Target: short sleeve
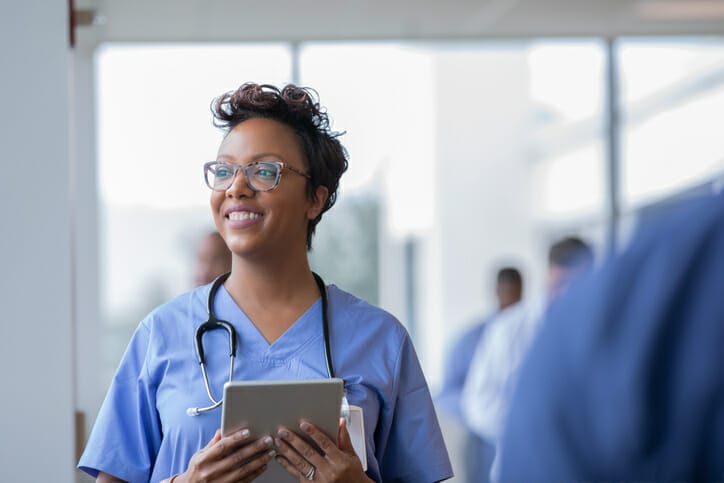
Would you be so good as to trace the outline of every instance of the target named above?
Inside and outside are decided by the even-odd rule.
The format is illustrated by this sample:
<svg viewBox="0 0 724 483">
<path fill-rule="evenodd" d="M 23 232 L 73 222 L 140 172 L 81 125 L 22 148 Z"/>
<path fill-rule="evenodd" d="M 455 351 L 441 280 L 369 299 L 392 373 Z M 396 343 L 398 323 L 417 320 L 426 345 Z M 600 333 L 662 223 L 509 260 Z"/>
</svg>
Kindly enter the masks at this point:
<svg viewBox="0 0 724 483">
<path fill-rule="evenodd" d="M 397 396 L 390 409 L 392 413 L 390 434 L 384 454 L 380 461 L 380 468 L 382 479 L 385 483 L 411 482 L 420 483 L 442 481 L 453 476 L 452 470 L 428 386 L 425 380 L 416 354 L 408 335 L 402 343 L 396 368 Z"/>
<path fill-rule="evenodd" d="M 87 444 L 78 466 L 83 471 L 94 477 L 101 471 L 130 482 L 148 482 L 161 441 L 161 429 L 155 403 L 155 390 L 148 377 L 147 359 L 150 343 L 150 329 L 142 322 L 135 332 L 124 355 L 100 410 Z"/>
<path fill-rule="evenodd" d="M 486 321 L 483 321 L 461 335 L 449 351 L 447 355 L 444 368 L 443 385 L 435 399 L 438 409 L 444 412 L 460 421 L 464 421 L 461 405 L 462 391 L 470 367 L 470 363 L 475 352 L 478 342 L 483 336 Z"/>
</svg>

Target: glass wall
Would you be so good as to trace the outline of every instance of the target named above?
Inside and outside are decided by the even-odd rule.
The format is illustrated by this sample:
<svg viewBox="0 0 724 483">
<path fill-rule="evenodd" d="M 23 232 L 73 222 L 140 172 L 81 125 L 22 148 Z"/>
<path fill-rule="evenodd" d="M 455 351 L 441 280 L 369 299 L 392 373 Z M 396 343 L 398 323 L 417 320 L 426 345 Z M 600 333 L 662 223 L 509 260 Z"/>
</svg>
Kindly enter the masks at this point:
<svg viewBox="0 0 724 483">
<path fill-rule="evenodd" d="M 720 38 L 702 39 L 622 39 L 619 46 L 621 80 L 622 138 L 622 195 L 624 207 L 630 211 L 724 176 L 724 139 L 721 134 L 721 128 L 724 124 L 724 41 Z"/>
</svg>

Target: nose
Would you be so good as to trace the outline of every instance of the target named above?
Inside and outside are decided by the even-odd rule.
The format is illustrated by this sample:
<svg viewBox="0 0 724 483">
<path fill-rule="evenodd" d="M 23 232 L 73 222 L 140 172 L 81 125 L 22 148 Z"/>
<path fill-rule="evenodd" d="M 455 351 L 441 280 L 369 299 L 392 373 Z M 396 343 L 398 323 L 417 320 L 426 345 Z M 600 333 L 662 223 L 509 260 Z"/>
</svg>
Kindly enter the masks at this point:
<svg viewBox="0 0 724 483">
<path fill-rule="evenodd" d="M 233 178 L 232 183 L 227 189 L 225 193 L 227 198 L 234 198 L 250 197 L 254 195 L 254 191 L 249 187 L 246 179 L 242 171 L 238 170 Z"/>
</svg>

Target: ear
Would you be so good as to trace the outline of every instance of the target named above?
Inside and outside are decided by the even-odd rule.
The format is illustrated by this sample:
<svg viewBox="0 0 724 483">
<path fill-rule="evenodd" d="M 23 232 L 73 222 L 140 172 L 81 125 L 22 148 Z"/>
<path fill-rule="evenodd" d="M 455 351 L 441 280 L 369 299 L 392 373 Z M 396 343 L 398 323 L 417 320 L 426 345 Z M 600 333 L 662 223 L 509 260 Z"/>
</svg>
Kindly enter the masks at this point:
<svg viewBox="0 0 724 483">
<path fill-rule="evenodd" d="M 312 220 L 316 218 L 321 213 L 324 206 L 327 200 L 329 195 L 328 190 L 325 186 L 318 186 L 315 191 L 313 198 L 311 199 L 311 203 L 307 211 L 307 216 L 308 220 Z"/>
</svg>

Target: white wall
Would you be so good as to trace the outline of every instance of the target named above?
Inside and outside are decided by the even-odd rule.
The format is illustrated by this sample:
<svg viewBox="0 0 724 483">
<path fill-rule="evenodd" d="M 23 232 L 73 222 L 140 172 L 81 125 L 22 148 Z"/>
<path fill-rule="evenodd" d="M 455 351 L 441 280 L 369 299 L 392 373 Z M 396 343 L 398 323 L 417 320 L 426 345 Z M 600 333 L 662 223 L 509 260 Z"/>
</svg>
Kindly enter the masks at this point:
<svg viewBox="0 0 724 483">
<path fill-rule="evenodd" d="M 0 400 L 0 482 L 74 481 L 73 377 L 72 372 L 73 344 L 71 295 L 70 166 L 69 146 L 70 72 L 67 1 L 29 0 L 3 4 L 0 20 L 0 58 L 3 66 L 0 81 L 0 104 L 3 108 L 0 124 L 1 169 L 0 184 L 2 230 L 0 236 L 0 293 L 3 318 L 0 340 L 0 365 L 3 369 L 3 388 Z"/>
</svg>

